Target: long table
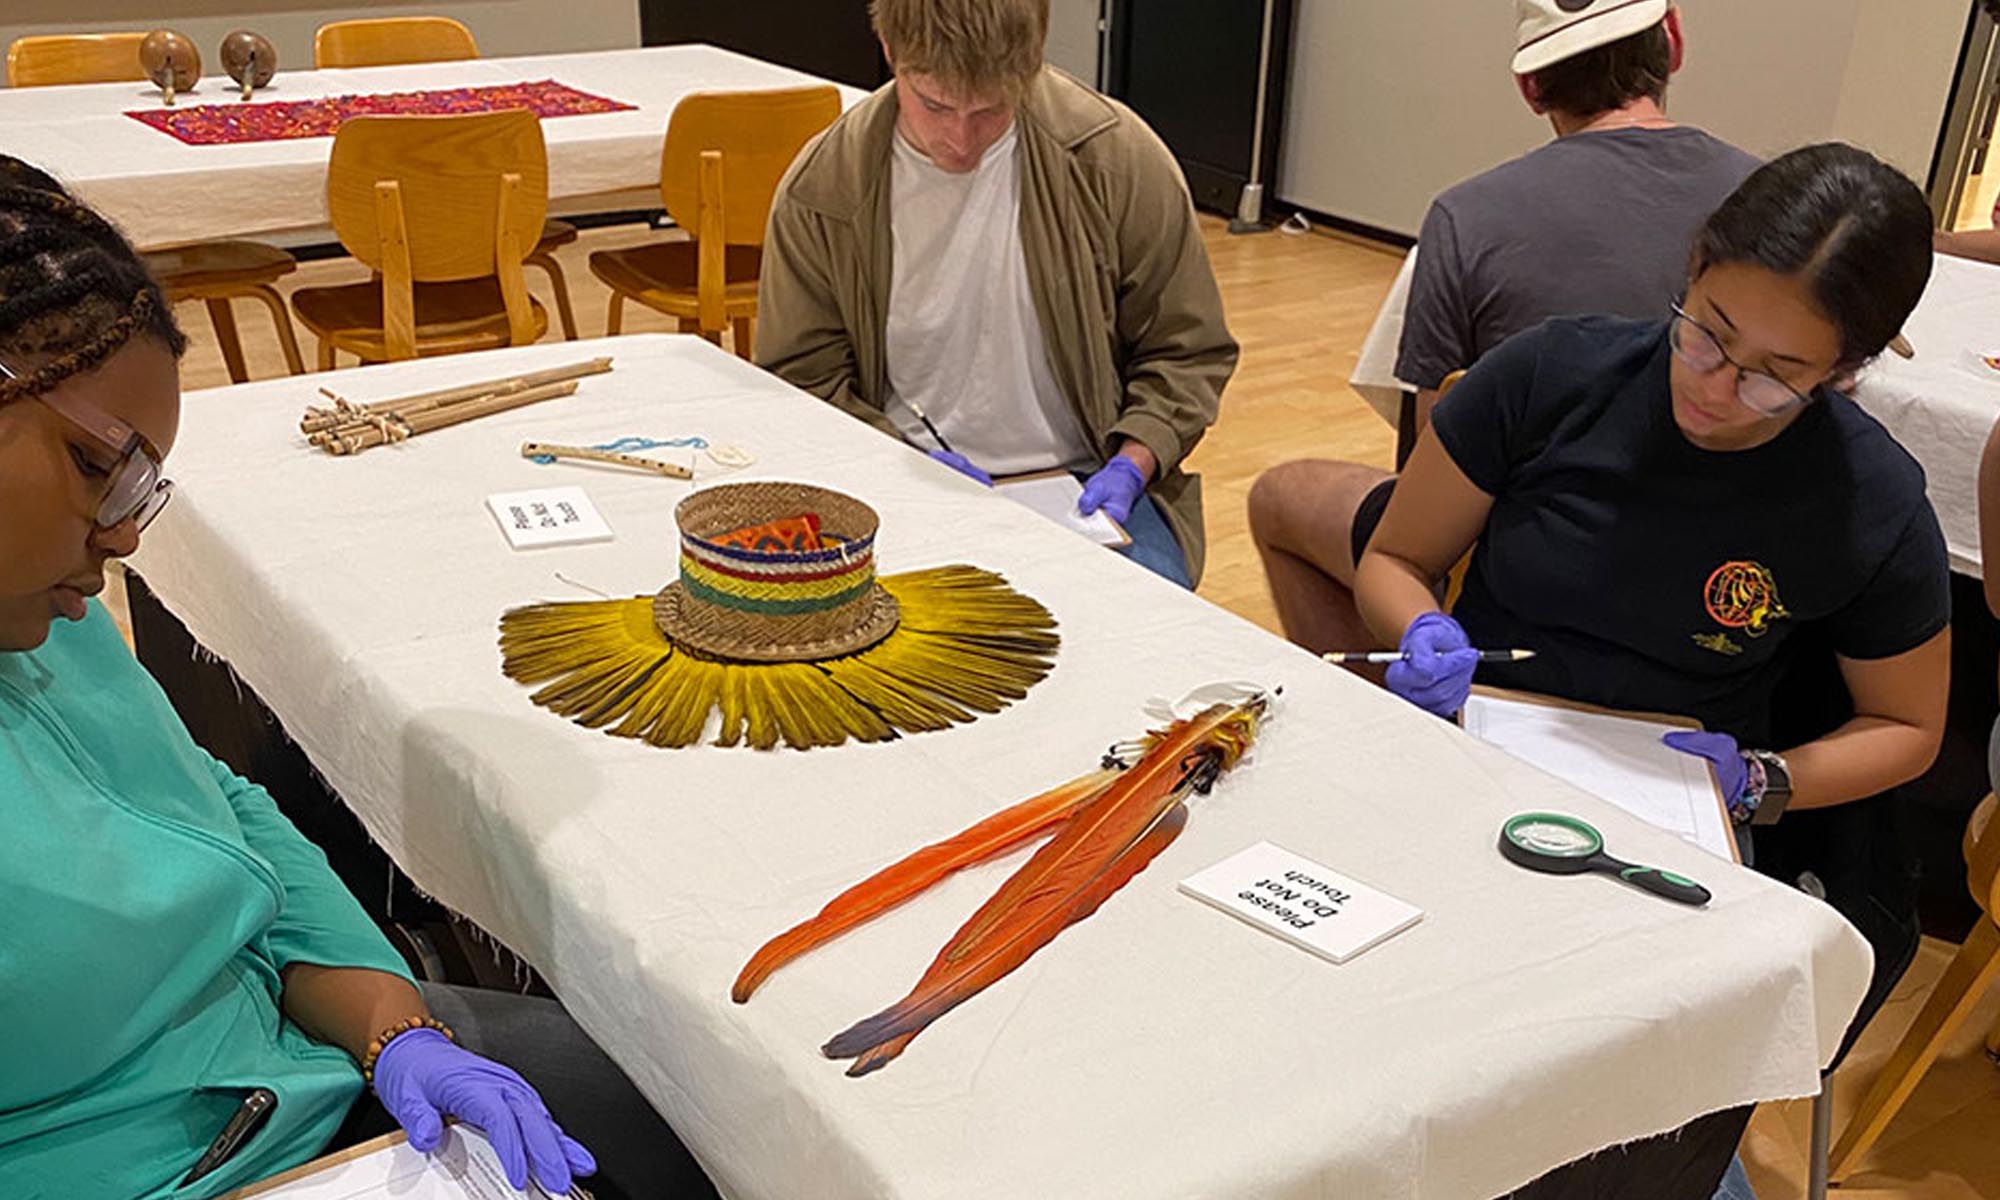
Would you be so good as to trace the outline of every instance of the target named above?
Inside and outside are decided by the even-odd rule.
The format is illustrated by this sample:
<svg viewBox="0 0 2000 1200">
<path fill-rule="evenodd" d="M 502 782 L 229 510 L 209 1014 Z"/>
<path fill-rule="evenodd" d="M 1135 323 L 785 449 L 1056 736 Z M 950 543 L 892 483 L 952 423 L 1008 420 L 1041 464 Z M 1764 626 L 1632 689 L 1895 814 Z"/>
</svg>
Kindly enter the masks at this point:
<svg viewBox="0 0 2000 1200">
<path fill-rule="evenodd" d="M 1983 571 L 1977 511 L 1977 473 L 1983 446 L 2000 416 L 2000 370 L 1981 360 L 2000 355 L 2000 267 L 1942 254 L 1936 257 L 1931 281 L 1904 329 L 1916 353 L 1908 360 L 1885 354 L 1862 375 L 1854 396 L 1925 468 L 1929 493 L 1946 538 L 1955 572 L 1976 577 Z"/>
<path fill-rule="evenodd" d="M 136 244 L 148 246 L 219 237 L 319 232 L 328 224 L 323 197 L 331 137 L 194 147 L 123 114 L 160 105 L 159 90 L 137 82 L 0 90 L 0 123 L 6 151 L 49 170 L 121 226 Z M 494 85 L 547 79 L 637 106 L 632 111 L 546 119 L 543 126 L 549 157 L 552 210 L 561 213 L 657 206 L 661 145 L 670 112 L 682 97 L 698 91 L 767 89 L 826 83 L 816 77 L 715 47 L 682 46 L 352 69 L 280 70 L 272 85 L 256 92 L 255 102 Z M 182 105 L 239 103 L 233 83 L 219 76 L 206 78 L 178 101 Z M 843 103 L 852 105 L 865 93 L 842 86 Z"/>
<path fill-rule="evenodd" d="M 1869 978 L 1867 944 L 1828 907 L 1654 829 L 1184 592 L 695 338 L 658 335 L 499 351 L 190 394 L 171 470 L 180 488 L 133 563 L 170 612 L 261 695 L 338 794 L 417 884 L 524 955 L 675 1126 L 728 1196 L 751 1197 L 1494 1197 L 1576 1158 L 1754 1101 L 1812 1095 Z M 692 486 L 647 476 L 523 462 L 522 440 L 592 443 L 627 435 L 706 438 L 750 448 L 758 464 L 734 477 L 808 479 L 863 497 L 880 510 L 883 572 L 964 561 L 997 570 L 1058 614 L 1064 641 L 1056 671 L 1009 711 L 951 731 L 815 752 L 653 748 L 579 728 L 539 709 L 499 671 L 495 621 L 505 608 L 539 599 L 651 593 L 677 570 L 673 506 Z M 969 871 L 784 969 L 742 1007 L 727 987 L 752 949 L 887 861 L 1093 765 L 1106 746 L 1147 726 L 1141 705 L 1218 679 L 1283 685 L 1283 700 L 1249 760 L 1198 802 L 1183 836 L 1102 908 L 993 988 L 945 1017 L 884 1072 L 854 1081 L 817 1051 L 825 1037 L 896 998 L 1021 856 Z M 1422 907 L 1419 925 L 1340 967 L 1307 955 L 1176 892 L 1176 881 L 1266 839 Z M 360 401 L 599 354 L 617 361 L 573 396 L 338 460 L 307 448 L 295 424 L 319 383 Z M 1572 811 L 1601 828 L 1615 851 L 1699 878 L 1716 893 L 1705 911 L 1675 906 L 1600 877 L 1531 876 L 1495 852 L 1502 819 L 1529 808 Z M 581 484 L 617 533 L 611 543 L 513 553 L 482 504 L 490 492 Z"/>
</svg>

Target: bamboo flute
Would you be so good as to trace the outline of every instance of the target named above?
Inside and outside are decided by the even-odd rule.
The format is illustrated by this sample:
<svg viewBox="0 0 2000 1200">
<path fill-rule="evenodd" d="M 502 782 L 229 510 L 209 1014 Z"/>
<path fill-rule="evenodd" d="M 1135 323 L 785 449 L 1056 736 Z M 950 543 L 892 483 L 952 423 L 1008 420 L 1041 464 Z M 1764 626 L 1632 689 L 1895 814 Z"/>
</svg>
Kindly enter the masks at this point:
<svg viewBox="0 0 2000 1200">
<path fill-rule="evenodd" d="M 362 404 L 356 404 L 323 388 L 319 392 L 335 402 L 335 408 L 309 406 L 300 424 L 302 432 L 311 435 L 350 426 L 367 424 L 370 417 L 405 417 L 466 401 L 479 400 L 498 395 L 517 393 L 546 385 L 610 371 L 612 362 L 608 356 L 496 380 L 460 385 L 449 388 Z"/>
<path fill-rule="evenodd" d="M 574 393 L 578 387 L 578 380 L 570 380 L 452 404 L 431 410 L 404 415 L 380 414 L 375 422 L 359 423 L 317 435 L 314 441 L 333 455 L 347 455 L 472 420 Z"/>
<path fill-rule="evenodd" d="M 563 460 L 582 461 L 624 467 L 648 472 L 670 478 L 692 480 L 694 476 L 689 469 L 676 463 L 590 447 L 581 447 L 530 441 L 522 444 L 520 451 L 523 457 L 531 458 L 542 457 Z"/>
</svg>

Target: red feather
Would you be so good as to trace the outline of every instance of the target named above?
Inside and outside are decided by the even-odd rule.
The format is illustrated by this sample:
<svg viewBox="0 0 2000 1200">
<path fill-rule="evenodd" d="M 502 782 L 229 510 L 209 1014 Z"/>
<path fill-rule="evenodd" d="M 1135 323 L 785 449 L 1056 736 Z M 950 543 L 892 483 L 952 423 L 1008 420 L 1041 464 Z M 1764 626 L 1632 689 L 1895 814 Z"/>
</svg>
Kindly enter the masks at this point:
<svg viewBox="0 0 2000 1200">
<path fill-rule="evenodd" d="M 745 1002 L 769 975 L 794 958 L 915 895 L 958 869 L 993 858 L 1070 817 L 1082 806 L 1098 796 L 1118 778 L 1119 772 L 1108 769 L 1086 775 L 985 819 L 953 837 L 925 847 L 840 893 L 812 918 L 771 939 L 753 955 L 736 980 L 730 995 L 737 1003 Z"/>
<path fill-rule="evenodd" d="M 1015 969 L 1069 925 L 1089 917 L 1109 897 L 1139 873 L 1182 832 L 1189 814 L 1185 804 L 1175 803 L 1150 829 L 1074 892 L 1066 904 L 1046 910 L 1030 924 L 1012 926 L 991 951 L 972 961 L 942 953 L 906 1000 L 834 1037 L 823 1049 L 832 1058 L 856 1056 L 855 1046 L 865 1046 L 846 1073 L 858 1077 L 886 1065 L 933 1021 Z"/>
<path fill-rule="evenodd" d="M 931 1022 L 1016 968 L 1069 924 L 1087 917 L 1177 836 L 1187 817 L 1181 799 L 1238 760 L 1254 736 L 1265 705 L 1261 698 L 1241 706 L 1218 705 L 1167 730 L 1139 762 L 1075 812 L 1058 833 L 1005 882 L 950 941 L 908 997 L 832 1038 L 823 1049 L 832 1058 L 857 1058 L 849 1074 L 863 1074 L 886 1063 Z"/>
</svg>

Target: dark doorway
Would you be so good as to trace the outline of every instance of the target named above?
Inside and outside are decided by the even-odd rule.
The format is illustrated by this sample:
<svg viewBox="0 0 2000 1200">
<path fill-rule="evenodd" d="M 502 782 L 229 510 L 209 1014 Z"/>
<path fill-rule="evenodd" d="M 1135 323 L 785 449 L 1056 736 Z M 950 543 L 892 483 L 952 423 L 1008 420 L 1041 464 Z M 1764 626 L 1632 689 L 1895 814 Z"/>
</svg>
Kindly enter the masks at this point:
<svg viewBox="0 0 2000 1200">
<path fill-rule="evenodd" d="M 868 19 L 867 0 L 640 0 L 642 41 L 647 46 L 705 42 L 845 84 L 873 90 L 889 77 Z"/>
</svg>

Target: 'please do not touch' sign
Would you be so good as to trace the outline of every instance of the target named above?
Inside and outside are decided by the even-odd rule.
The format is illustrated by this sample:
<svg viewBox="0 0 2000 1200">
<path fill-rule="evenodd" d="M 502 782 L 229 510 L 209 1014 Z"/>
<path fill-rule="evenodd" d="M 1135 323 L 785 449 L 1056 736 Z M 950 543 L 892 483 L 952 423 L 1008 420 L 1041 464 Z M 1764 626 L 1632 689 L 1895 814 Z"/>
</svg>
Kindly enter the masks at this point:
<svg viewBox="0 0 2000 1200">
<path fill-rule="evenodd" d="M 1290 943 L 1336 963 L 1343 963 L 1422 920 L 1423 910 L 1268 842 L 1261 842 L 1179 883 L 1180 890 Z"/>
</svg>

